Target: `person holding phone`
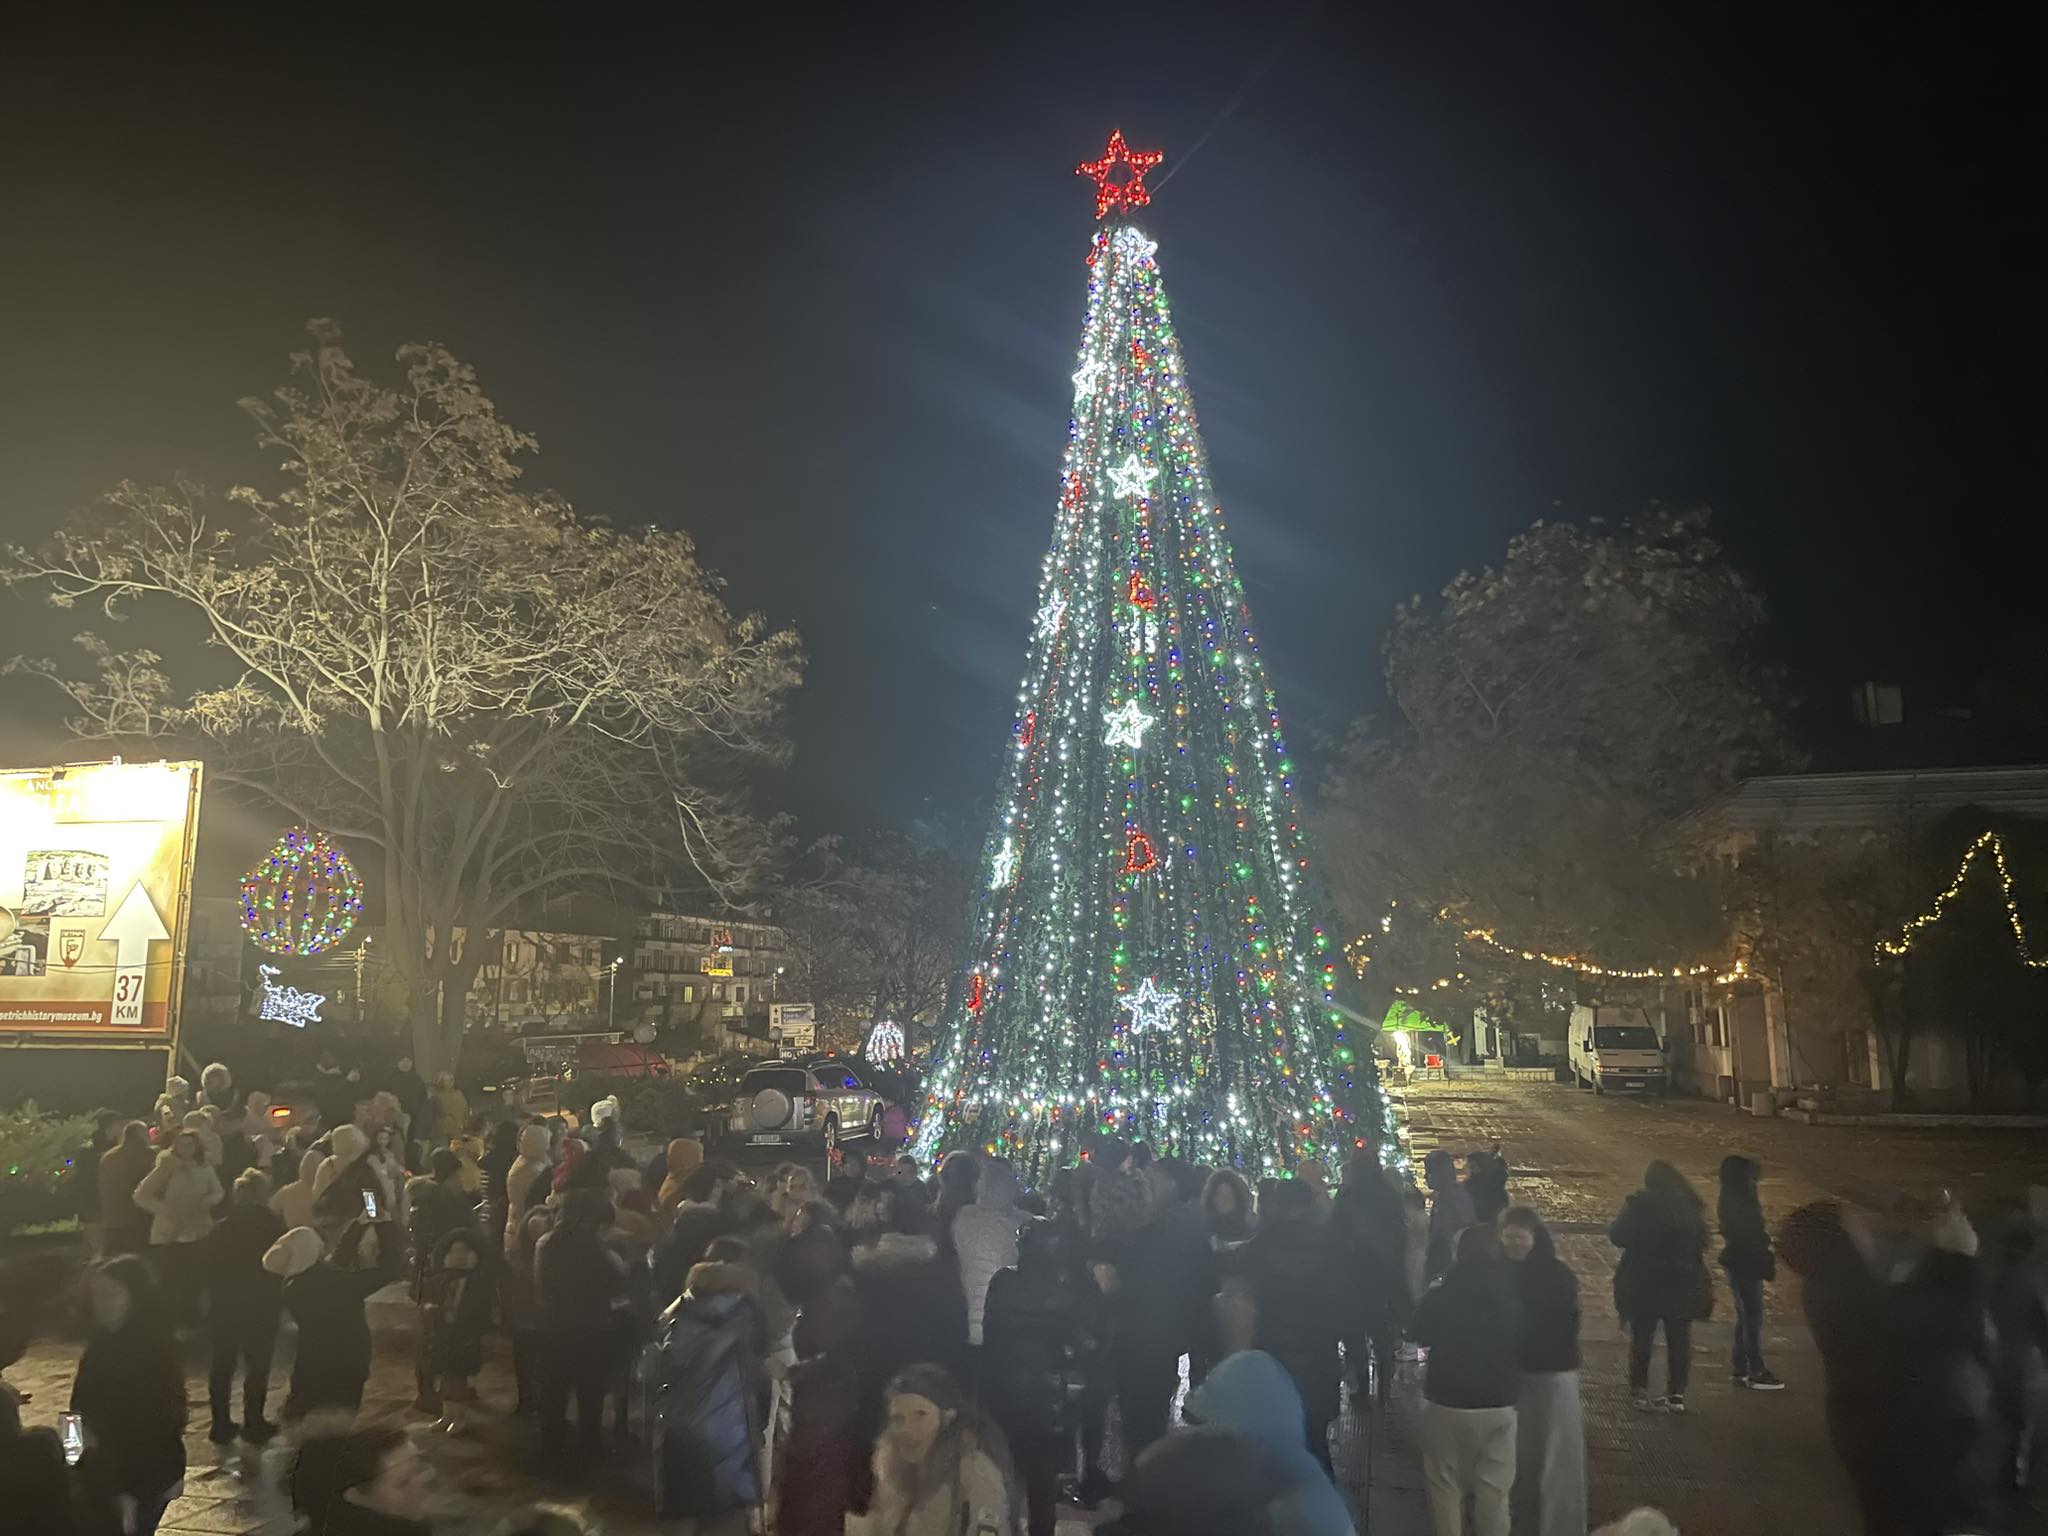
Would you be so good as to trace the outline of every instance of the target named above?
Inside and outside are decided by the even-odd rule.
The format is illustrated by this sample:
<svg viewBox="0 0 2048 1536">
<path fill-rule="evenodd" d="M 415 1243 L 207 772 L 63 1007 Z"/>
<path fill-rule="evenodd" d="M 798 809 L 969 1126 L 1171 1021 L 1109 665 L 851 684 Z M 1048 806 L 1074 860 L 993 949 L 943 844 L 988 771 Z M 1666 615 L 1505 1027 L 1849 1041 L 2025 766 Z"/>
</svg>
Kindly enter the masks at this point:
<svg viewBox="0 0 2048 1536">
<path fill-rule="evenodd" d="M 169 1503 L 182 1492 L 186 1465 L 183 1438 L 187 1409 L 183 1368 L 169 1309 L 145 1262 L 133 1255 L 122 1255 L 97 1264 L 89 1273 L 87 1292 L 93 1326 L 74 1381 L 70 1410 L 78 1416 L 82 1451 L 76 1471 L 88 1504 L 107 1513 L 110 1527 L 127 1536 L 153 1536 Z"/>
</svg>

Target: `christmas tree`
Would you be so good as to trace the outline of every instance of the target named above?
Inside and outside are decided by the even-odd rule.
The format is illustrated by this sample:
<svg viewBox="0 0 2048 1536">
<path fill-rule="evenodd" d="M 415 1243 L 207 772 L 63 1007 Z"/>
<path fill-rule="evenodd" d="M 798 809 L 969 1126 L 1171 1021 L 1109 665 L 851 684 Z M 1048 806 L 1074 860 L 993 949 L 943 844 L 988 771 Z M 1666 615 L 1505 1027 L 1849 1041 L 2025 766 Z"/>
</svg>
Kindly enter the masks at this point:
<svg viewBox="0 0 2048 1536">
<path fill-rule="evenodd" d="M 1037 1174 L 1077 1155 L 1090 1132 L 1111 1131 L 1195 1161 L 1272 1175 L 1373 1142 L 1398 1155 L 1369 1060 L 1335 1001 L 1338 952 L 1312 915 L 1296 781 L 1208 468 L 1154 243 L 1128 216 L 1150 201 L 1144 178 L 1162 155 L 1131 152 L 1117 133 L 1103 158 L 1078 169 L 1095 181 L 1098 227 L 1087 255 L 1088 297 L 1052 540 L 982 876 L 971 958 L 936 1049 L 918 1147 L 926 1156 L 961 1145 L 1003 1151 Z"/>
</svg>

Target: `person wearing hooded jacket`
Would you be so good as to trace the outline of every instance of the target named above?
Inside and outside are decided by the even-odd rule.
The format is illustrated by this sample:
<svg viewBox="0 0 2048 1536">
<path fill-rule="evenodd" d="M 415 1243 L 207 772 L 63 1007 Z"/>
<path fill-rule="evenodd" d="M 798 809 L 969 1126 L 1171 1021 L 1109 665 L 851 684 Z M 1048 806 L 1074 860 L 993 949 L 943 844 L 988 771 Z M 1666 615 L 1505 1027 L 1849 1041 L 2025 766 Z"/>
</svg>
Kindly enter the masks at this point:
<svg viewBox="0 0 2048 1536">
<path fill-rule="evenodd" d="M 688 1175 L 704 1161 L 702 1142 L 688 1138 L 674 1138 L 667 1144 L 665 1160 L 665 1172 L 660 1184 L 655 1203 L 657 1214 L 666 1222 L 686 1199 L 681 1186 Z"/>
<path fill-rule="evenodd" d="M 383 1181 L 375 1165 L 369 1160 L 370 1136 L 361 1127 L 350 1124 L 338 1127 L 329 1138 L 332 1151 L 321 1166 L 314 1181 L 314 1223 L 326 1237 L 336 1238 L 349 1224 L 360 1219 L 393 1220 L 396 1211 L 387 1208 Z M 376 1202 L 376 1215 L 370 1215 L 372 1201 Z"/>
<path fill-rule="evenodd" d="M 982 1158 L 975 1202 L 962 1207 L 954 1217 L 951 1240 L 965 1301 L 968 1344 L 979 1348 L 983 1341 L 983 1320 L 989 1284 L 998 1272 L 1014 1267 L 1018 1261 L 1018 1229 L 1022 1218 L 1017 1206 L 1019 1190 L 1013 1165 L 1005 1158 Z"/>
<path fill-rule="evenodd" d="M 506 1175 L 506 1240 L 508 1257 L 527 1212 L 534 1204 L 546 1201 L 551 1173 L 551 1136 L 546 1124 L 534 1122 L 520 1128 L 517 1139 L 517 1154 Z"/>
<path fill-rule="evenodd" d="M 1323 1205 L 1308 1184 L 1296 1178 L 1278 1183 L 1262 1206 L 1260 1229 L 1240 1253 L 1240 1268 L 1257 1308 L 1255 1343 L 1291 1372 L 1306 1412 L 1306 1445 L 1318 1463 L 1329 1468 L 1328 1430 L 1341 1408 L 1340 1343 L 1358 1359 L 1369 1346 L 1364 1323 L 1367 1299 L 1356 1284 L 1358 1276 L 1347 1270 L 1341 1234 L 1317 1214 Z"/>
<path fill-rule="evenodd" d="M 1580 1536 L 1588 1526 L 1586 1462 L 1579 1366 L 1580 1312 L 1577 1275 L 1557 1256 L 1551 1236 L 1534 1210 L 1518 1206 L 1503 1214 L 1499 1239 L 1522 1311 L 1519 1357 L 1521 1380 L 1517 1399 L 1516 1474 L 1510 1502 L 1514 1527 L 1525 1536 Z"/>
<path fill-rule="evenodd" d="M 313 1225 L 315 1189 L 319 1171 L 327 1156 L 318 1150 L 308 1149 L 300 1159 L 297 1180 L 278 1187 L 271 1197 L 270 1208 L 283 1219 L 284 1230 Z"/>
<path fill-rule="evenodd" d="M 648 1352 L 647 1421 L 650 1427 L 657 1518 L 695 1520 L 701 1536 L 747 1531 L 747 1513 L 763 1499 L 760 1405 L 763 1400 L 761 1317 L 754 1299 L 756 1277 L 749 1265 L 706 1260 L 689 1270 L 683 1293 L 661 1318 L 658 1339 Z"/>
<path fill-rule="evenodd" d="M 1710 1315 L 1713 1292 L 1703 1257 L 1707 1241 L 1702 1201 L 1681 1173 L 1661 1158 L 1647 1165 L 1642 1189 L 1630 1195 L 1607 1233 L 1610 1241 L 1623 1252 L 1612 1283 L 1617 1314 L 1631 1328 L 1630 1384 L 1634 1406 L 1640 1410 L 1684 1413 L 1690 1366 L 1691 1324 Z M 1647 1386 L 1658 1326 L 1664 1329 L 1667 1351 L 1667 1396 L 1653 1400 Z"/>
<path fill-rule="evenodd" d="M 134 1203 L 133 1194 L 156 1160 L 149 1142 L 147 1128 L 140 1119 L 124 1124 L 119 1142 L 101 1155 L 97 1168 L 101 1226 L 100 1251 L 102 1257 L 142 1252 L 147 1245 L 151 1217 Z"/>
<path fill-rule="evenodd" d="M 558 1222 L 536 1245 L 533 1258 L 541 1373 L 540 1431 L 543 1454 L 556 1457 L 566 1452 L 568 1404 L 573 1394 L 582 1452 L 592 1462 L 602 1454 L 602 1408 L 631 1297 L 624 1264 L 603 1239 L 613 1211 L 609 1199 L 598 1189 L 575 1189 L 564 1197 Z"/>
<path fill-rule="evenodd" d="M 1519 1394 L 1523 1319 L 1519 1300 L 1491 1229 L 1470 1226 L 1459 1234 L 1454 1264 L 1421 1301 L 1411 1326 L 1412 1335 L 1429 1350 L 1420 1436 L 1425 1477 L 1435 1536 L 1465 1536 L 1464 1503 L 1473 1500 L 1472 1536 L 1509 1536 L 1511 1490 L 1516 1476 L 1516 1404 Z"/>
<path fill-rule="evenodd" d="M 1762 1354 L 1764 1283 L 1776 1277 L 1776 1263 L 1757 1192 L 1761 1165 L 1748 1157 L 1730 1155 L 1720 1163 L 1717 1217 L 1724 1246 L 1718 1259 L 1730 1285 L 1735 1315 L 1731 1343 L 1731 1373 L 1736 1387 L 1762 1391 L 1782 1390 L 1784 1383 L 1766 1368 Z"/>
<path fill-rule="evenodd" d="M 283 1279 L 283 1302 L 297 1325 L 298 1341 L 284 1417 L 294 1421 L 321 1410 L 353 1415 L 359 1409 L 370 1369 L 372 1341 L 364 1306 L 370 1296 L 396 1277 L 400 1246 L 395 1225 L 358 1219 L 347 1226 L 331 1257 L 324 1257 L 320 1232 L 306 1227 L 291 1229 L 263 1255 L 263 1268 Z"/>
<path fill-rule="evenodd" d="M 1354 1536 L 1355 1529 L 1342 1496 L 1308 1449 L 1302 1400 L 1291 1373 L 1278 1359 L 1263 1350 L 1243 1350 L 1224 1357 L 1187 1399 L 1183 1416 L 1188 1423 L 1230 1432 L 1259 1450 L 1266 1462 L 1279 1470 L 1282 1482 L 1266 1506 L 1271 1529 L 1287 1536 Z"/>
<path fill-rule="evenodd" d="M 222 1192 L 218 1177 L 206 1162 L 200 1137 L 194 1131 L 181 1130 L 159 1154 L 155 1165 L 134 1188 L 133 1203 L 150 1216 L 149 1244 L 172 1314 L 180 1323 L 197 1321 L 200 1282 L 198 1245 L 210 1234 Z"/>
</svg>

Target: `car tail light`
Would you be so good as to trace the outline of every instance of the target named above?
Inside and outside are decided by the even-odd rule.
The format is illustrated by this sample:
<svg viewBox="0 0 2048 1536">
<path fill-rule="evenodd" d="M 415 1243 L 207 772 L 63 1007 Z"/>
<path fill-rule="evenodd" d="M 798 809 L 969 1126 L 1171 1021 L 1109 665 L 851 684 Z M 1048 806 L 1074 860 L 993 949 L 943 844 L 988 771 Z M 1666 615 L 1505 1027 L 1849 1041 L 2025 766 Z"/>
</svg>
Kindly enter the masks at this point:
<svg viewBox="0 0 2048 1536">
<path fill-rule="evenodd" d="M 289 1106 L 279 1105 L 273 1105 L 268 1112 L 273 1120 L 281 1120 L 290 1117 L 292 1111 Z"/>
</svg>

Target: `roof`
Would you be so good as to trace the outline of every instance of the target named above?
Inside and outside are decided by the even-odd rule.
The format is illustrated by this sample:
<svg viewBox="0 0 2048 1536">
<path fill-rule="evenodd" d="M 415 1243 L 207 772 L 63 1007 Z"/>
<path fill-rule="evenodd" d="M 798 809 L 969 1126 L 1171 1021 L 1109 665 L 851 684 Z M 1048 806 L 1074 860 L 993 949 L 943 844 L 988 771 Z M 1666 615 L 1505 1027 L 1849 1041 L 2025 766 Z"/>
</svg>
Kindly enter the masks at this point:
<svg viewBox="0 0 2048 1536">
<path fill-rule="evenodd" d="M 1727 795 L 1681 818 L 1670 830 L 1675 840 L 1710 839 L 1742 832 L 1796 832 L 1831 828 L 1893 830 L 1932 822 L 1959 810 L 1974 808 L 2010 817 L 2048 819 L 2048 764 L 1989 768 L 1770 775 L 1746 779 Z"/>
</svg>

